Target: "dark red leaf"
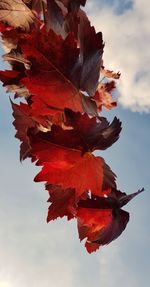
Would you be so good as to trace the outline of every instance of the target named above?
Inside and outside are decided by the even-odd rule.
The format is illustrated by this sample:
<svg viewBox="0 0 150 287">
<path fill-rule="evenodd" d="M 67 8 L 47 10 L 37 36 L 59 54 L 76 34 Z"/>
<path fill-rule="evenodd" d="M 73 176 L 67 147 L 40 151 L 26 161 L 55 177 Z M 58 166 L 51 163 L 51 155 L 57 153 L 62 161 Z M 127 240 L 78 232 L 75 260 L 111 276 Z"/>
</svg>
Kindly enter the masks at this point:
<svg viewBox="0 0 150 287">
<path fill-rule="evenodd" d="M 37 125 L 35 121 L 31 118 L 29 116 L 29 109 L 27 105 L 21 103 L 20 106 L 15 104 L 12 101 L 12 105 L 14 121 L 13 124 L 17 132 L 16 133 L 15 137 L 19 139 L 22 142 L 20 148 L 20 160 L 23 160 L 30 155 L 30 148 L 29 139 L 27 135 L 27 132 L 28 128 L 32 128 L 36 130 L 37 130 Z"/>
<path fill-rule="evenodd" d="M 15 71 L 14 69 L 14 71 L 8 70 L 4 71 L 0 71 L 0 80 L 3 82 L 4 86 L 14 84 L 19 82 L 20 77 L 20 73 L 19 71 Z"/>
<path fill-rule="evenodd" d="M 68 220 L 74 218 L 76 214 L 76 209 L 77 205 L 75 195 L 75 190 L 73 189 L 63 189 L 59 186 L 55 186 L 49 185 L 45 188 L 49 191 L 50 196 L 49 200 L 47 201 L 51 203 L 51 204 L 48 211 L 47 222 L 48 222 L 57 218 L 58 217 L 60 217 L 67 216 Z"/>
<path fill-rule="evenodd" d="M 116 117 L 110 125 L 106 119 L 101 117 L 97 118 L 95 117 L 91 118 L 86 114 L 82 115 L 79 113 L 75 113 L 70 110 L 65 110 L 65 124 L 74 128 L 71 130 L 64 130 L 58 126 L 53 126 L 51 132 L 43 135 L 43 139 L 45 139 L 56 144 L 75 149 L 79 150 L 83 152 L 98 150 L 103 150 L 111 146 L 118 139 L 121 129 L 121 123 Z"/>
<path fill-rule="evenodd" d="M 64 27 L 64 19 L 63 10 L 62 12 L 63 7 L 60 8 L 56 1 L 52 0 L 47 0 L 47 11 L 48 15 L 47 20 L 47 28 L 48 30 L 51 29 L 57 34 L 62 36 L 63 38 L 67 35 L 66 34 Z"/>
<path fill-rule="evenodd" d="M 83 91 L 85 91 L 88 95 L 93 96 L 95 93 L 98 84 L 98 80 L 100 75 L 100 68 L 102 59 L 104 44 L 103 45 L 102 33 L 96 33 L 94 27 L 91 26 L 89 21 L 85 14 L 81 12 L 80 17 L 79 31 L 80 51 L 80 57 L 78 62 L 74 68 L 72 72 L 72 80 L 75 84 L 77 86 Z"/>
</svg>

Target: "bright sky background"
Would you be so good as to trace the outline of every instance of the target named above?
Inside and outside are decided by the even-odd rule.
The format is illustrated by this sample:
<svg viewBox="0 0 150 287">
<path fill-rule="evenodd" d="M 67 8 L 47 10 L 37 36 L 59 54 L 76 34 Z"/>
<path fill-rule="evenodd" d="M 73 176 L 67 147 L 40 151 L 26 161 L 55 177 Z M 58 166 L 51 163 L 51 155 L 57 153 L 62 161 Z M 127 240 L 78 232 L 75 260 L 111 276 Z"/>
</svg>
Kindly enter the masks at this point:
<svg viewBox="0 0 150 287">
<path fill-rule="evenodd" d="M 118 82 L 120 106 L 112 112 L 105 113 L 111 120 L 115 114 L 123 121 L 123 130 L 119 141 L 107 151 L 101 153 L 118 177 L 118 188 L 129 193 L 136 191 L 143 186 L 147 190 L 124 208 L 130 212 L 131 219 L 124 233 L 114 242 L 91 255 L 87 254 L 83 246 L 79 241 L 75 221 L 69 222 L 60 219 L 46 225 L 47 206 L 47 195 L 42 184 L 34 183 L 33 179 L 38 170 L 28 160 L 20 165 L 19 158 L 19 143 L 14 137 L 15 131 L 12 125 L 12 119 L 9 99 L 1 87 L 0 124 L 1 143 L 0 154 L 1 163 L 0 168 L 0 287 L 54 287 L 100 287 L 149 287 L 150 281 L 150 229 L 149 225 L 150 215 L 149 207 L 150 201 L 150 154 L 149 150 L 150 144 L 150 113 L 150 100 L 148 75 L 150 75 L 150 15 L 148 15 L 150 8 L 149 2 L 145 0 L 121 1 L 99 1 L 89 0 L 87 7 L 88 15 L 98 30 L 102 30 L 106 44 L 104 58 L 106 67 L 122 72 L 122 79 Z"/>
</svg>

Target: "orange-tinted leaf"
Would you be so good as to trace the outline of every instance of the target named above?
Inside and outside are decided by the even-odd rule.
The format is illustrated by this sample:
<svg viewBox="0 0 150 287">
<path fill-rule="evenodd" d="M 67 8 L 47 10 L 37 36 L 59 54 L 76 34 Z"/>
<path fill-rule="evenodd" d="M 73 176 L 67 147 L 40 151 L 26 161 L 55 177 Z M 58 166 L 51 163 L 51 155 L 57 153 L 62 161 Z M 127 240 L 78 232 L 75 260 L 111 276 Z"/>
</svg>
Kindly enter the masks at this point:
<svg viewBox="0 0 150 287">
<path fill-rule="evenodd" d="M 119 72 L 116 73 L 110 70 L 106 70 L 103 66 L 101 66 L 101 70 L 100 71 L 103 76 L 104 77 L 116 79 L 119 79 L 121 75 L 121 73 Z"/>
<path fill-rule="evenodd" d="M 92 243 L 97 237 L 97 235 L 101 233 L 105 227 L 106 226 L 110 224 L 112 219 L 112 211 L 108 209 L 108 210 L 89 209 L 87 208 L 79 208 L 77 212 L 78 228 L 79 236 L 80 240 L 82 240 L 87 237 L 87 241 Z"/>
<path fill-rule="evenodd" d="M 111 92 L 116 88 L 114 80 L 110 82 L 105 84 L 100 83 L 98 86 L 98 88 L 93 98 L 94 98 L 95 101 L 97 105 L 99 111 L 101 111 L 103 106 L 108 109 L 111 109 L 117 106 L 117 101 L 112 98 Z"/>
<path fill-rule="evenodd" d="M 56 153 L 53 160 L 51 155 L 51 161 L 45 163 L 41 172 L 36 176 L 35 181 L 46 181 L 49 183 L 60 185 L 65 189 L 68 188 L 75 188 L 77 196 L 78 197 L 86 191 L 90 189 L 93 194 L 99 195 L 102 193 L 103 177 L 103 170 L 104 160 L 101 158 L 96 158 L 87 154 L 85 154 L 82 158 L 78 152 L 67 152 L 67 156 L 72 158 L 70 159 L 72 160 L 66 159 L 66 154 L 64 157 L 63 148 L 62 151 L 63 159 L 56 159 L 57 150 L 52 151 Z M 51 151 L 48 152 L 51 154 Z M 88 177 L 88 182 L 87 180 Z"/>
</svg>

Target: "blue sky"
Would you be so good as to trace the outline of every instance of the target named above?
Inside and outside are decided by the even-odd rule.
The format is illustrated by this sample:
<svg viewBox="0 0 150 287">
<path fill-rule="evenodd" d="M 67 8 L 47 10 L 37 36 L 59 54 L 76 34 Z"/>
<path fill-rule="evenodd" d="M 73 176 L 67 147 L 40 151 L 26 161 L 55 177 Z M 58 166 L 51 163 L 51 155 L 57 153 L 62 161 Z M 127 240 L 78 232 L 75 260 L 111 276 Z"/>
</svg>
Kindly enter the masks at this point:
<svg viewBox="0 0 150 287">
<path fill-rule="evenodd" d="M 112 23 L 118 23 L 126 13 L 133 12 L 133 17 L 137 22 L 138 5 L 139 1 L 137 0 L 127 9 L 118 14 L 115 9 L 122 1 L 116 1 L 111 5 L 105 5 L 104 9 L 106 22 L 101 25 L 101 19 L 98 15 L 101 11 L 99 3 L 99 11 L 95 11 L 96 1 L 90 2 L 88 8 L 91 17 L 95 22 L 98 30 L 105 26 L 104 36 L 107 41 L 107 48 L 108 64 L 113 65 L 112 69 L 117 68 L 117 64 L 123 68 L 122 72 L 128 72 L 129 84 L 124 77 L 117 85 L 121 85 L 120 94 L 120 104 L 118 108 L 103 114 L 112 119 L 115 114 L 123 123 L 123 128 L 120 140 L 108 150 L 101 153 L 118 177 L 117 182 L 120 189 L 128 193 L 137 191 L 138 188 L 145 187 L 145 191 L 124 208 L 129 211 L 131 218 L 127 228 L 120 238 L 94 254 L 88 255 L 83 246 L 79 241 L 75 221 L 69 222 L 65 220 L 58 220 L 46 225 L 47 206 L 47 195 L 42 184 L 34 183 L 33 179 L 39 169 L 26 160 L 22 165 L 19 161 L 19 143 L 14 137 L 15 131 L 12 125 L 12 118 L 9 100 L 3 88 L 1 88 L 0 123 L 1 142 L 0 157 L 1 161 L 0 170 L 1 177 L 0 186 L 0 257 L 0 287 L 47 287 L 51 286 L 62 287 L 74 287 L 78 286 L 87 287 L 93 286 L 114 287 L 118 286 L 127 287 L 148 287 L 150 280 L 149 268 L 150 264 L 150 249 L 149 208 L 150 196 L 149 192 L 150 178 L 149 172 L 150 168 L 150 136 L 149 129 L 150 115 L 147 107 L 145 112 L 145 106 L 149 107 L 150 98 L 146 99 L 137 89 L 137 98 L 133 93 L 134 101 L 125 95 L 121 98 L 123 93 L 131 91 L 135 86 L 132 67 L 136 75 L 139 71 L 139 63 L 134 62 L 134 66 L 125 65 L 123 45 L 112 57 L 115 47 L 108 31 L 113 29 Z M 126 62 L 132 58 L 130 53 L 136 52 L 138 57 L 139 50 L 135 50 L 135 46 L 129 34 L 129 44 L 126 48 Z M 144 88 L 147 83 L 145 79 L 137 85 L 139 89 Z M 126 36 L 125 25 L 117 32 Z M 141 56 L 145 62 L 146 51 Z M 136 41 L 136 35 L 132 35 Z M 138 17 L 142 20 L 142 15 Z M 115 41 L 119 41 L 115 36 Z"/>
</svg>

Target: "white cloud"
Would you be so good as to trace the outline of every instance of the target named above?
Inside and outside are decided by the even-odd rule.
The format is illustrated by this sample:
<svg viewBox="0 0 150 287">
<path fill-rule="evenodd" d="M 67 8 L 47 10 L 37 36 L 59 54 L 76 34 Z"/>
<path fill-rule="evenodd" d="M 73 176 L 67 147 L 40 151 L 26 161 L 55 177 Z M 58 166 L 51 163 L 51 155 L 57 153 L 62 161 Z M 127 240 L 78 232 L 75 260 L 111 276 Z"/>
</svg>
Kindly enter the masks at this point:
<svg viewBox="0 0 150 287">
<path fill-rule="evenodd" d="M 104 7 L 100 10 L 100 5 L 97 7 L 96 3 L 89 3 L 88 9 L 88 13 L 90 16 L 91 23 L 95 26 L 97 31 L 102 31 L 105 43 L 104 62 L 107 68 L 117 71 L 119 70 L 122 74 L 121 79 L 118 83 L 118 90 L 120 94 L 119 100 L 122 105 L 134 111 L 139 111 L 150 112 L 150 95 L 149 91 L 150 87 L 150 46 L 150 27 L 149 23 L 150 15 L 150 3 L 145 0 L 133 0 L 133 4 L 132 9 L 126 10 L 123 14 L 119 15 L 115 14 L 114 10 L 115 4 L 109 7 Z"/>
</svg>

